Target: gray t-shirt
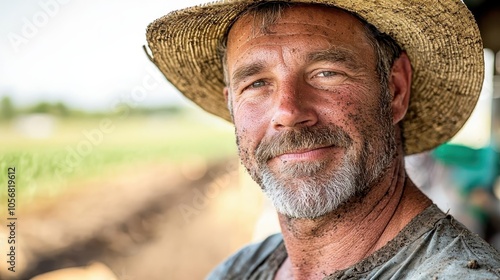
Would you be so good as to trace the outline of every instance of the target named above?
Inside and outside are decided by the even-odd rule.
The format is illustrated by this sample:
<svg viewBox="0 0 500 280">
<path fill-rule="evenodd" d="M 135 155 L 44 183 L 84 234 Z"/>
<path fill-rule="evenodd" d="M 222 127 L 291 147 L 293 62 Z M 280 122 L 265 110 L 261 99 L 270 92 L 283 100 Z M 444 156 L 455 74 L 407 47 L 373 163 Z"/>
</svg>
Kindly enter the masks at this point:
<svg viewBox="0 0 500 280">
<path fill-rule="evenodd" d="M 392 240 L 371 255 L 357 263 L 343 270 L 334 272 L 323 280 L 344 279 L 456 279 L 500 279 L 500 253 L 479 237 L 468 230 L 450 216 L 445 214 L 433 204 L 417 216 Z M 288 256 L 280 233 L 269 237 L 262 242 L 245 247 L 220 265 L 208 276 L 207 280 L 234 279 L 246 279 L 250 280 L 265 279 L 272 280 L 280 266 Z"/>
</svg>

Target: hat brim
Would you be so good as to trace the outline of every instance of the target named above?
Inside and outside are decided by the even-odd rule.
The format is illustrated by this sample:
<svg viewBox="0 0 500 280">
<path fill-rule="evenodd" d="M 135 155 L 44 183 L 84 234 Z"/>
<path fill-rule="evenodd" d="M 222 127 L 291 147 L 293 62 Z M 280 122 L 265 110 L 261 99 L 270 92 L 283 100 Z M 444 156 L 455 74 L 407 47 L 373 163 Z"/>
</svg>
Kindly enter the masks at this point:
<svg viewBox="0 0 500 280">
<path fill-rule="evenodd" d="M 410 104 L 402 125 L 404 149 L 406 154 L 413 154 L 429 150 L 449 140 L 465 123 L 474 108 L 480 93 L 484 77 L 483 51 L 481 37 L 473 16 L 461 1 L 444 1 L 426 0 L 401 2 L 393 0 L 321 0 L 311 1 L 299 0 L 290 2 L 330 5 L 355 13 L 396 40 L 409 56 L 413 70 Z M 218 46 L 223 36 L 240 13 L 258 1 L 229 1 L 225 0 L 172 12 L 150 24 L 147 30 L 147 41 L 152 54 L 152 60 L 169 81 L 183 94 L 206 111 L 231 121 L 230 115 L 223 94 L 224 85 L 222 64 L 217 52 Z"/>
</svg>

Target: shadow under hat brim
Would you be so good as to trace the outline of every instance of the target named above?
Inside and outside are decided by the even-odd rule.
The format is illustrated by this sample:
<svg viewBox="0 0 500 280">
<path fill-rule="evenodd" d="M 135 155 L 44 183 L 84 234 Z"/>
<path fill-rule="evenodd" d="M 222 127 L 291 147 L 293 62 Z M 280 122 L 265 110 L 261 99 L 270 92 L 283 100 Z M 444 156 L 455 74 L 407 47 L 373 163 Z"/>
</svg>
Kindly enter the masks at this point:
<svg viewBox="0 0 500 280">
<path fill-rule="evenodd" d="M 401 2 L 393 0 L 340 0 L 336 1 L 285 1 L 290 2 L 330 5 L 353 12 L 396 40 L 407 53 L 411 61 L 413 70 L 410 105 L 402 124 L 403 129 L 404 149 L 407 155 L 429 150 L 447 141 L 460 130 L 472 112 L 479 96 L 484 77 L 483 49 L 479 31 L 472 15 L 462 2 L 450 0 L 437 1 L 433 0 L 407 1 Z M 152 60 L 169 81 L 183 94 L 206 111 L 231 121 L 230 115 L 223 94 L 224 85 L 222 64 L 217 52 L 220 41 L 237 16 L 249 6 L 260 1 L 229 1 L 225 0 L 172 12 L 150 24 L 147 30 L 147 41 L 152 54 Z"/>
</svg>

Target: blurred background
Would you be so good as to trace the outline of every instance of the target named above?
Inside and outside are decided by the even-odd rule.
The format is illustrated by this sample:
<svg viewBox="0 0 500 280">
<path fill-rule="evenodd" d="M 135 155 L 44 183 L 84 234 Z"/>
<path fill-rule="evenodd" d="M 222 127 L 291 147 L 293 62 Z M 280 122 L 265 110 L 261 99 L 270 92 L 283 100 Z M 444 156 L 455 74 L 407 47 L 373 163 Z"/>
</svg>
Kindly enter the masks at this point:
<svg viewBox="0 0 500 280">
<path fill-rule="evenodd" d="M 7 271 L 8 227 L 0 227 L 0 279 L 151 279 L 201 279 L 218 263 L 242 246 L 278 230 L 272 208 L 239 165 L 232 125 L 198 109 L 175 90 L 147 58 L 142 48 L 145 43 L 145 29 L 150 22 L 173 10 L 205 2 L 201 0 L 167 1 L 146 0 L 96 1 L 70 0 L 0 1 L 0 171 L 0 184 L 7 185 L 7 167 L 16 167 L 16 273 Z M 447 211 L 496 247 L 500 249 L 500 184 L 498 180 L 500 133 L 500 77 L 500 2 L 493 0 L 465 0 L 477 19 L 485 45 L 486 77 L 479 103 L 466 127 L 451 141 L 430 152 L 407 157 L 407 167 L 410 175 L 443 211 Z M 8 224 L 7 187 L 0 189 L 0 225 Z"/>
</svg>

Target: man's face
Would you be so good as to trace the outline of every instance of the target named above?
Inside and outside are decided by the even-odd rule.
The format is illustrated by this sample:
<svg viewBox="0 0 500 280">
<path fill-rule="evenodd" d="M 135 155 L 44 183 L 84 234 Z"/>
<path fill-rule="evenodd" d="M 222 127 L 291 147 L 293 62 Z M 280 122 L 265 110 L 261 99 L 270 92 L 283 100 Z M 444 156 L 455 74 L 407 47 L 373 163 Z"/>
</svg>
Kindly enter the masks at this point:
<svg viewBox="0 0 500 280">
<path fill-rule="evenodd" d="M 394 155 L 395 144 L 390 105 L 390 94 L 379 82 L 376 71 L 376 60 L 373 48 L 365 34 L 363 25 L 355 17 L 337 9 L 309 6 L 298 6 L 287 9 L 279 20 L 271 26 L 269 32 L 262 32 L 251 16 L 245 15 L 236 22 L 229 33 L 227 55 L 228 87 L 226 91 L 231 106 L 237 136 L 240 158 L 252 177 L 272 200 L 278 212 L 294 218 L 316 218 L 334 210 L 356 195 L 363 195 L 379 178 L 389 165 Z"/>
</svg>

